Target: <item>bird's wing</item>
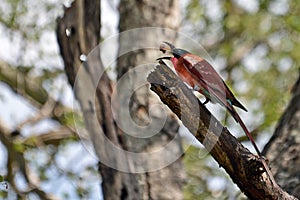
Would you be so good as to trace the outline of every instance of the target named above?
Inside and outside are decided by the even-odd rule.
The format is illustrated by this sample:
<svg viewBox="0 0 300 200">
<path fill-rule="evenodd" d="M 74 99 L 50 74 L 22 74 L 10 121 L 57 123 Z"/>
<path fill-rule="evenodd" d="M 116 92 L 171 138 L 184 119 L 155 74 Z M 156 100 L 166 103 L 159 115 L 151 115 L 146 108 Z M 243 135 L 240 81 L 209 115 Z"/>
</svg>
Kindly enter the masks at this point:
<svg viewBox="0 0 300 200">
<path fill-rule="evenodd" d="M 246 108 L 235 98 L 233 94 L 223 80 L 211 65 L 205 60 L 197 56 L 190 54 L 186 54 L 188 55 L 183 56 L 183 63 L 187 70 L 191 72 L 195 77 L 197 79 L 203 84 L 203 86 L 211 96 L 215 98 L 216 101 L 225 107 L 229 108 L 230 106 L 234 105 L 246 111 Z"/>
</svg>

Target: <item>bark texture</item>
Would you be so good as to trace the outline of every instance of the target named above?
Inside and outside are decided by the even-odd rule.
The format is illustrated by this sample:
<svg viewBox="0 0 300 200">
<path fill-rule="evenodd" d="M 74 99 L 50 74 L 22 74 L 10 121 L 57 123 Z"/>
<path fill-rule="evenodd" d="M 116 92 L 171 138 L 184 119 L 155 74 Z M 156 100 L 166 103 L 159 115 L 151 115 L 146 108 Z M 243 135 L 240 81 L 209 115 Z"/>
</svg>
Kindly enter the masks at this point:
<svg viewBox="0 0 300 200">
<path fill-rule="evenodd" d="M 179 157 L 173 164 L 158 171 L 155 167 L 160 163 L 164 164 L 173 155 L 180 157 L 182 153 L 179 138 L 175 136 L 177 132 L 178 125 L 172 116 L 167 117 L 161 132 L 157 133 L 152 137 L 145 139 L 140 138 L 145 132 L 127 132 L 119 126 L 113 115 L 112 106 L 122 111 L 129 107 L 123 107 L 124 101 L 117 101 L 122 98 L 121 92 L 114 95 L 111 81 L 107 75 L 100 57 L 100 48 L 95 48 L 100 40 L 100 1 L 77 0 L 72 3 L 71 8 L 66 8 L 63 17 L 57 20 L 57 36 L 67 75 L 70 83 L 73 87 L 81 108 L 85 122 L 85 126 L 93 143 L 97 155 L 99 159 L 99 171 L 102 177 L 102 189 L 105 199 L 182 199 L 183 166 Z M 138 27 L 144 25 L 150 25 L 153 20 L 154 13 L 161 12 L 159 15 L 170 19 L 169 12 L 162 12 L 161 5 L 164 5 L 164 10 L 178 10 L 178 1 L 168 1 L 161 3 L 153 1 L 120 1 L 120 25 L 129 28 Z M 132 117 L 138 126 L 144 126 L 153 121 L 159 122 L 163 120 L 160 115 L 162 110 L 157 108 L 152 117 L 148 117 L 149 106 L 153 103 L 150 97 L 149 86 L 136 91 L 136 80 L 143 75 L 146 83 L 146 71 L 142 73 L 135 73 L 128 75 L 130 84 L 122 84 L 118 91 L 126 91 L 123 95 L 127 93 L 133 96 L 126 96 L 125 102 L 130 100 L 130 116 L 126 116 L 126 119 Z M 142 61 L 145 62 L 150 59 L 153 64 L 156 57 L 143 50 L 139 50 L 122 57 L 118 62 L 118 75 L 119 79 L 129 69 L 137 65 Z M 138 35 L 134 39 L 138 45 L 144 43 L 151 44 L 160 34 L 170 37 L 162 31 L 157 31 L 155 36 L 143 31 L 144 36 Z M 171 140 L 174 141 L 164 154 L 153 156 L 147 154 L 160 149 Z M 126 38 L 120 37 L 120 48 L 118 52 L 127 51 Z M 141 160 L 135 157 L 133 153 L 145 153 Z M 157 48 L 160 41 L 156 41 L 151 45 Z M 130 27 L 130 19 L 134 25 Z M 175 34 L 169 39 L 174 40 Z M 162 19 L 161 23 L 167 23 Z M 78 127 L 79 133 L 82 128 Z M 133 10 L 135 15 L 131 16 Z M 127 14 L 122 13 L 126 10 Z"/>
<path fill-rule="evenodd" d="M 79 101 L 84 118 L 86 127 L 94 146 L 97 155 L 100 160 L 99 165 L 99 171 L 102 177 L 102 187 L 105 199 L 139 199 L 138 192 L 138 185 L 133 174 L 125 173 L 116 170 L 118 165 L 127 165 L 127 160 L 123 158 L 119 158 L 117 153 L 108 148 L 109 145 L 122 148 L 122 145 L 119 140 L 118 132 L 118 128 L 114 123 L 111 111 L 111 82 L 104 70 L 100 57 L 100 48 L 93 49 L 98 45 L 100 38 L 100 1 L 88 1 L 78 0 L 73 2 L 70 8 L 66 8 L 63 17 L 57 20 L 57 35 L 61 53 L 64 61 L 65 69 L 67 75 L 70 83 L 73 86 L 76 97 Z M 113 168 L 101 163 L 104 163 L 110 163 Z"/>
<path fill-rule="evenodd" d="M 280 119 L 274 134 L 268 143 L 265 147 L 263 153 L 267 156 L 270 161 L 271 165 L 271 169 L 278 184 L 285 190 L 300 199 L 300 172 L 299 168 L 300 164 L 300 76 L 298 80 L 295 84 L 292 91 L 292 98 L 284 113 Z"/>
<path fill-rule="evenodd" d="M 210 152 L 219 165 L 223 167 L 232 179 L 247 196 L 251 199 L 297 199 L 290 195 L 277 186 L 272 184 L 269 177 L 267 175 L 263 170 L 263 165 L 259 157 L 252 154 L 244 147 L 238 141 L 226 128 L 222 126 L 220 122 L 209 112 L 186 86 L 177 77 L 165 64 L 161 64 L 148 76 L 148 80 L 151 84 L 151 89 L 158 94 L 161 100 L 180 118 L 183 123 L 190 131 Z"/>
<path fill-rule="evenodd" d="M 150 91 L 146 79 L 147 74 L 152 70 L 155 65 L 155 60 L 159 55 L 158 47 L 162 41 L 174 41 L 176 37 L 176 31 L 179 26 L 179 2 L 175 0 L 158 1 L 144 0 L 138 1 L 134 0 L 120 1 L 119 10 L 120 15 L 119 30 L 121 34 L 119 38 L 119 49 L 117 67 L 118 80 L 127 79 L 126 83 L 119 84 L 118 91 L 125 92 L 129 95 L 130 101 L 127 105 L 123 99 L 119 97 L 118 104 L 121 108 L 129 109 L 130 116 L 122 110 L 118 113 L 124 127 L 130 127 L 132 123 L 138 126 L 136 131 L 139 135 L 126 134 L 125 139 L 128 150 L 134 152 L 152 153 L 168 145 L 162 154 L 147 158 L 148 165 L 144 165 L 140 162 L 134 162 L 132 168 L 146 171 L 137 175 L 138 181 L 141 185 L 141 199 L 183 199 L 182 187 L 185 174 L 181 158 L 180 158 L 183 153 L 180 142 L 180 138 L 177 133 L 179 126 L 174 116 L 168 111 L 164 112 L 161 104 L 155 95 Z M 147 168 L 155 163 L 156 166 L 163 165 L 169 158 L 175 158 L 173 162 L 161 169 L 151 172 L 147 172 Z M 174 32 L 162 29 L 167 28 L 175 30 Z M 144 139 L 139 137 L 144 135 Z M 143 130 L 142 126 L 147 127 Z M 128 122 L 125 121 L 130 118 Z"/>
</svg>

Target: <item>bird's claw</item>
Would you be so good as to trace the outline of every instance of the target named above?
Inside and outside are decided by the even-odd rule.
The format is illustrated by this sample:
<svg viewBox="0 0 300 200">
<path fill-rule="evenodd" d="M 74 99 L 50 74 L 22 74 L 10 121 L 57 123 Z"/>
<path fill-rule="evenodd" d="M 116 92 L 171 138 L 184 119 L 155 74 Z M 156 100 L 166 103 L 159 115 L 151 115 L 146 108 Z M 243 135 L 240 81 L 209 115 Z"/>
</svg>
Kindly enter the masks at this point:
<svg viewBox="0 0 300 200">
<path fill-rule="evenodd" d="M 207 97 L 203 103 L 203 105 L 205 105 L 210 101 Z"/>
</svg>

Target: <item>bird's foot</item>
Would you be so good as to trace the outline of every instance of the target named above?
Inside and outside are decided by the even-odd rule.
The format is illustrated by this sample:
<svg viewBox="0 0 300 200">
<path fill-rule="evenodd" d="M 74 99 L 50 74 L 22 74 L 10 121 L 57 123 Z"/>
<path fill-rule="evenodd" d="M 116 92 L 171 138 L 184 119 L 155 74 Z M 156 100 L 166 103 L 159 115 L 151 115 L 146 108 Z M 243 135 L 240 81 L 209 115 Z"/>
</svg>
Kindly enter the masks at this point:
<svg viewBox="0 0 300 200">
<path fill-rule="evenodd" d="M 203 105 L 205 105 L 210 101 L 207 97 L 203 103 Z"/>
<path fill-rule="evenodd" d="M 193 90 L 198 91 L 200 90 L 200 87 L 198 85 L 194 85 Z"/>
</svg>

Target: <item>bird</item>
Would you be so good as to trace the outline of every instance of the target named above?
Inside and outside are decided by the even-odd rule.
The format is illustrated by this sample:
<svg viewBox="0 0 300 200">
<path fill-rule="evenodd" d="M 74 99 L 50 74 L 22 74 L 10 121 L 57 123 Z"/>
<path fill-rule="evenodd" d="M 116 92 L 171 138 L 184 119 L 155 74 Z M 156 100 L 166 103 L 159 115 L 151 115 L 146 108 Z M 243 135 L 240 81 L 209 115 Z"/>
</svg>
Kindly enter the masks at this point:
<svg viewBox="0 0 300 200">
<path fill-rule="evenodd" d="M 256 152 L 260 158 L 266 171 L 270 178 L 272 182 L 275 186 L 277 185 L 274 178 L 267 165 L 264 159 L 251 134 L 248 130 L 246 126 L 241 118 L 235 109 L 237 107 L 247 112 L 247 110 L 237 99 L 221 77 L 216 71 L 210 63 L 204 59 L 196 55 L 191 54 L 189 51 L 183 49 L 177 48 L 172 44 L 168 42 L 164 42 L 160 45 L 159 50 L 164 53 L 168 52 L 172 54 L 172 56 L 161 57 L 156 60 L 170 60 L 172 63 L 176 72 L 183 82 L 189 85 L 193 90 L 197 91 L 203 95 L 206 99 L 204 105 L 209 102 L 218 103 L 222 106 L 226 108 L 234 119 L 241 127 L 252 144 Z"/>
</svg>

